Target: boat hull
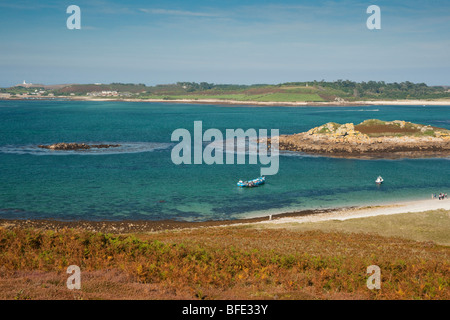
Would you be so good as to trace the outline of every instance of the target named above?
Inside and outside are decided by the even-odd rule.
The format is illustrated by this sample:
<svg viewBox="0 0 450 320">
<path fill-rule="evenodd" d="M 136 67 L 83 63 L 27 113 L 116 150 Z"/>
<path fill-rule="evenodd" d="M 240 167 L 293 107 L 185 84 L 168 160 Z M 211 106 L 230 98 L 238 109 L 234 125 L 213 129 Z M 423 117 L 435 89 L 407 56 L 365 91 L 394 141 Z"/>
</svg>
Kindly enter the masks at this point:
<svg viewBox="0 0 450 320">
<path fill-rule="evenodd" d="M 265 177 L 260 177 L 255 179 L 246 181 L 239 181 L 237 184 L 237 186 L 244 188 L 247 187 L 254 187 L 259 186 L 265 183 Z"/>
</svg>

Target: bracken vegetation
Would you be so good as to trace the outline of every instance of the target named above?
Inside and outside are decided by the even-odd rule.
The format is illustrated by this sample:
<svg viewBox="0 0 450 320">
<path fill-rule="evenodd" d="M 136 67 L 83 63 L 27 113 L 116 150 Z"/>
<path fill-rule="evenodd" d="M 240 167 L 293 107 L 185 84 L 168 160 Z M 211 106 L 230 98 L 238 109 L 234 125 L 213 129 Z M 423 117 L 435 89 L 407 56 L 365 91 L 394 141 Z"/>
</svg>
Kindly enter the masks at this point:
<svg viewBox="0 0 450 320">
<path fill-rule="evenodd" d="M 52 298 L 69 298 L 98 299 L 119 298 L 142 299 L 150 298 L 159 299 L 185 298 L 190 299 L 261 299 L 265 298 L 294 299 L 449 299 L 449 248 L 429 242 L 418 242 L 396 238 L 390 238 L 366 234 L 326 233 L 319 231 L 295 232 L 284 230 L 260 230 L 244 227 L 228 227 L 170 231 L 138 235 L 116 235 L 66 229 L 58 232 L 29 229 L 0 229 L 0 299 L 49 299 L 48 291 L 54 292 Z M 66 270 L 69 265 L 77 265 L 81 268 L 83 277 L 82 288 L 76 295 L 70 295 L 65 287 Z M 369 275 L 365 272 L 370 265 L 378 265 L 381 269 L 381 290 L 369 290 L 365 284 Z M 152 287 L 152 293 L 140 289 Z M 93 277 L 97 279 L 96 285 L 91 284 Z"/>
</svg>

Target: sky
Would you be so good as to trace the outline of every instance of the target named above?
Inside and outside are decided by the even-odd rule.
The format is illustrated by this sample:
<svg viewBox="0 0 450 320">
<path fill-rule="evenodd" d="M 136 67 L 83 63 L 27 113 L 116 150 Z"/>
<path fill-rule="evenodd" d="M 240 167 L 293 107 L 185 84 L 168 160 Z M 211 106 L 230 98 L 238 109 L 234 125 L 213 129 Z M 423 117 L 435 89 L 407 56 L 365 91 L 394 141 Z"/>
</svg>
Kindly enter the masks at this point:
<svg viewBox="0 0 450 320">
<path fill-rule="evenodd" d="M 166 1 L 72 0 L 22 0 L 12 1 L 0 0 L 0 87 L 8 87 L 22 82 L 46 84 L 89 83 L 143 83 L 150 85 L 173 83 L 180 81 L 209 82 L 219 84 L 275 84 L 287 82 L 320 80 L 331 81 L 337 80 L 402 82 L 409 81 L 431 85 L 450 85 L 450 1 L 424 0 L 323 1 L 215 0 L 190 1 L 186 0 Z M 370 5 L 378 5 L 381 11 L 381 30 L 369 30 L 365 23 L 372 14 L 365 12 Z M 66 11 L 69 5 L 78 5 L 81 11 L 81 29 L 68 30 L 66 22 L 70 15 Z"/>
</svg>

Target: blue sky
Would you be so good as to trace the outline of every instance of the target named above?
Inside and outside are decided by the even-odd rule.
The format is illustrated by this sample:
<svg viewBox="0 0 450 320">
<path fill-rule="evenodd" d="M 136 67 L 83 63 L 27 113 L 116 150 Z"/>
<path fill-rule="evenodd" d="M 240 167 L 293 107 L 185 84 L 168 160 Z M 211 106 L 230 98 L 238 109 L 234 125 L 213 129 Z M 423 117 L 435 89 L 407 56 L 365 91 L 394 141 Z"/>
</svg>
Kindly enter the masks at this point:
<svg viewBox="0 0 450 320">
<path fill-rule="evenodd" d="M 421 1 L 355 1 L 351 0 L 337 1 L 237 1 L 233 0 L 175 1 L 44 0 L 10 1 L 0 0 L 0 87 L 10 86 L 23 81 L 48 84 L 67 83 L 102 83 L 121 82 L 144 83 L 150 85 L 183 81 L 247 84 L 264 83 L 278 83 L 294 81 L 347 79 L 357 81 L 382 80 L 389 82 L 402 81 L 424 82 L 430 85 L 450 85 L 450 1 L 425 0 Z M 367 7 L 373 4 L 381 7 L 381 30 L 367 30 Z M 81 30 L 67 30 L 67 7 L 74 4 L 81 8 Z"/>
</svg>

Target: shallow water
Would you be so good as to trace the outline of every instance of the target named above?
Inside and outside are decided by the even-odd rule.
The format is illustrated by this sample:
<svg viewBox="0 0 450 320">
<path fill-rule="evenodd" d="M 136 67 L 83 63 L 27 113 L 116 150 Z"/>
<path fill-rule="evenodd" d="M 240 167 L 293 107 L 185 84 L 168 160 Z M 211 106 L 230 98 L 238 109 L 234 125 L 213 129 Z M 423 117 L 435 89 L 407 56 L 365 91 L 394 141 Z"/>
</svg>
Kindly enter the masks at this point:
<svg viewBox="0 0 450 320">
<path fill-rule="evenodd" d="M 193 121 L 203 121 L 203 129 L 216 128 L 225 133 L 225 129 L 279 129 L 281 134 L 290 134 L 303 131 L 330 121 L 358 123 L 369 118 L 388 120 L 404 120 L 450 129 L 450 106 L 300 107 L 296 108 L 256 107 L 120 102 L 36 101 L 0 101 L 0 218 L 35 218 L 111 220 L 134 219 L 172 219 L 194 221 L 213 219 L 229 219 L 296 210 L 382 203 L 391 201 L 430 198 L 432 193 L 450 192 L 450 167 L 448 158 L 434 159 L 366 160 L 329 158 L 287 152 L 280 155 L 280 168 L 277 175 L 267 176 L 266 185 L 257 188 L 241 189 L 235 185 L 238 180 L 259 177 L 261 165 L 240 165 L 174 165 L 171 159 L 172 142 L 171 135 L 175 129 L 184 128 L 193 132 Z M 86 151 L 54 151 L 37 148 L 37 144 L 51 144 L 57 142 L 119 143 L 123 147 L 107 149 L 93 149 Z M 384 185 L 378 186 L 373 182 L 379 174 L 385 179 Z"/>
</svg>

